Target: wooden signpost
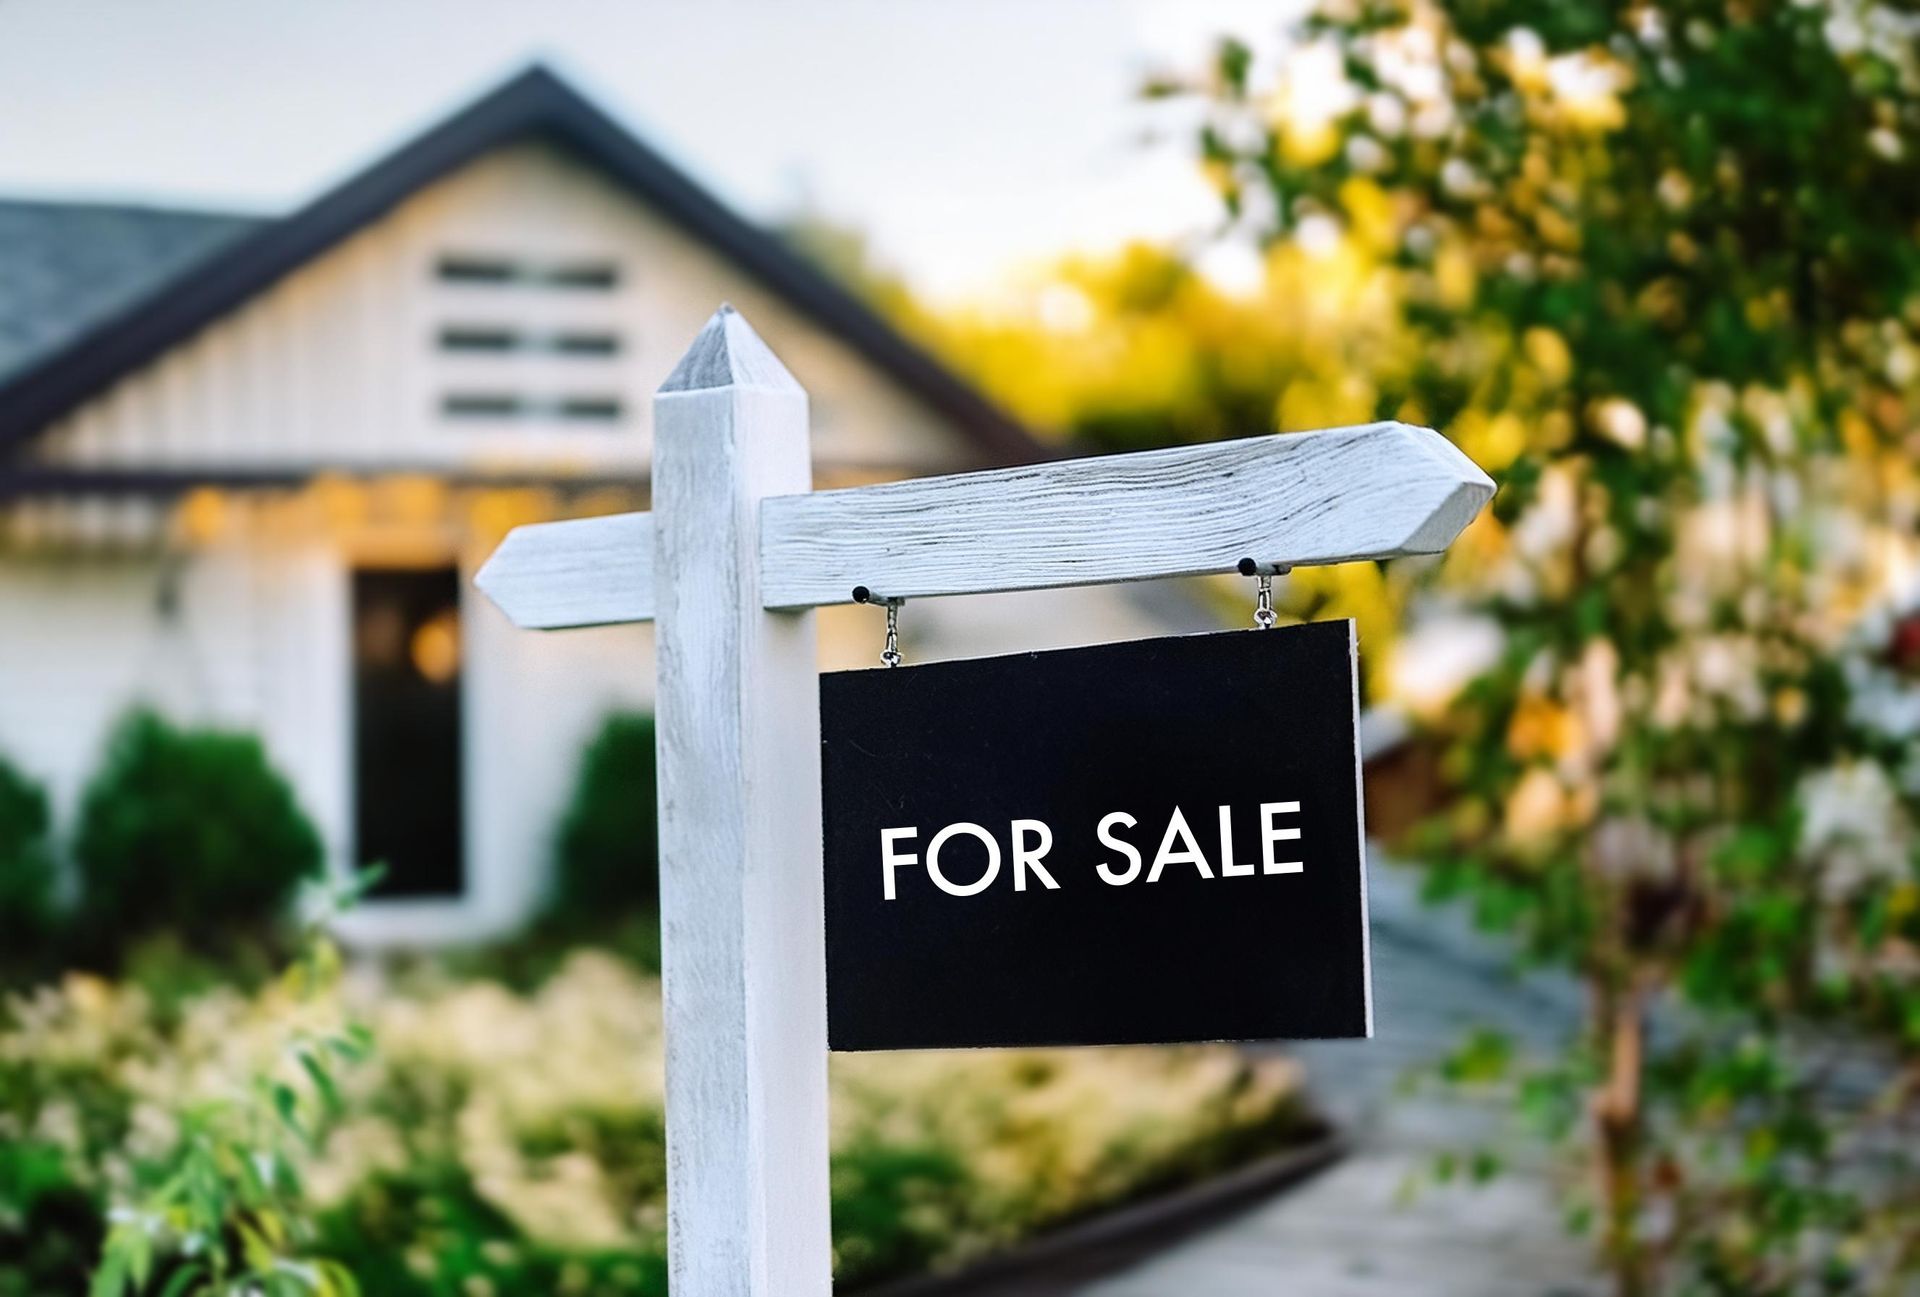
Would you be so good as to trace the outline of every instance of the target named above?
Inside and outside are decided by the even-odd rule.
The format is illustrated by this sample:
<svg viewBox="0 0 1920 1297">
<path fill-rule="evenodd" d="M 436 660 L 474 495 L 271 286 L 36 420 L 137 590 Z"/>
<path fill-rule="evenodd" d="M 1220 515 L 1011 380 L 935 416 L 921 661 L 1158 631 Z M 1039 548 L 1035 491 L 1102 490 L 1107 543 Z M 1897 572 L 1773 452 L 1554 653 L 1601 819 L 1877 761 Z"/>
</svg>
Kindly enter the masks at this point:
<svg viewBox="0 0 1920 1297">
<path fill-rule="evenodd" d="M 826 922 L 822 869 L 821 716 L 812 607 L 853 601 L 856 586 L 888 599 L 1068 586 L 1235 571 L 1249 557 L 1261 570 L 1439 552 L 1491 497 L 1493 482 L 1439 434 L 1395 422 L 812 493 L 805 393 L 738 313 L 723 306 L 701 333 L 655 398 L 654 513 L 522 526 L 509 535 L 475 580 L 518 626 L 547 629 L 650 620 L 658 623 L 658 717 L 663 975 L 666 1010 L 670 1285 L 682 1295 L 738 1297 L 829 1293 Z M 1304 799 L 1261 787 L 1236 791 L 1225 831 L 1254 844 L 1264 806 Z M 1144 1039 L 1169 1037 L 1165 1004 Z M 1222 882 L 1287 882 L 1263 873 Z M 1327 1002 L 1352 1007 L 1350 990 Z"/>
</svg>

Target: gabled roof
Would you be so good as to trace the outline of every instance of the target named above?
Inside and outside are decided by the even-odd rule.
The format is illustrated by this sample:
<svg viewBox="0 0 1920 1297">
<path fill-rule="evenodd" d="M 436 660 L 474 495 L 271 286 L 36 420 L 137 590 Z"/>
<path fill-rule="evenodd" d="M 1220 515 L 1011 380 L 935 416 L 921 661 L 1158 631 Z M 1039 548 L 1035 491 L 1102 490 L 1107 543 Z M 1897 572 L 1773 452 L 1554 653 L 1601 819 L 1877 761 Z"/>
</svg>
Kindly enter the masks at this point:
<svg viewBox="0 0 1920 1297">
<path fill-rule="evenodd" d="M 0 350 L 0 457 L 119 378 L 146 363 L 396 207 L 413 193 L 499 146 L 529 137 L 547 140 L 582 158 L 694 238 L 710 246 L 826 331 L 838 337 L 954 423 L 973 440 L 988 463 L 1019 463 L 1048 455 L 1028 431 L 774 236 L 751 224 L 551 72 L 536 64 L 293 214 L 249 227 L 202 228 L 203 255 L 181 257 L 162 270 L 131 271 L 74 329 L 51 328 L 39 343 L 20 346 L 21 362 L 10 369 Z M 182 246 L 194 242 L 183 226 L 176 234 Z M 16 306 L 0 296 L 10 317 Z M 237 218 L 186 218 L 220 222 Z"/>
</svg>

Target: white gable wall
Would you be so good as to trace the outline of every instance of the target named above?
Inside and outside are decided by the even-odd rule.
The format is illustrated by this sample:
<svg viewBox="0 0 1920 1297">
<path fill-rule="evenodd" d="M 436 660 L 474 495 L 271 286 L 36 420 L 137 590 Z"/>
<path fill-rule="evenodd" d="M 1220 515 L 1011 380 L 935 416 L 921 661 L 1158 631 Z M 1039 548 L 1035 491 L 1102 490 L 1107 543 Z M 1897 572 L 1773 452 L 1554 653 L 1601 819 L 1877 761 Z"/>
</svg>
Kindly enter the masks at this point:
<svg viewBox="0 0 1920 1297">
<path fill-rule="evenodd" d="M 945 468 L 968 463 L 967 445 L 942 419 L 869 363 L 588 166 L 553 146 L 531 142 L 502 148 L 415 195 L 390 213 L 62 420 L 36 441 L 33 457 L 47 465 L 131 468 L 433 468 L 646 474 L 651 448 L 651 395 L 718 303 L 732 299 L 793 370 L 813 399 L 816 461 L 822 472 Z M 617 423 L 548 414 L 525 417 L 448 416 L 440 402 L 454 393 L 511 393 L 544 403 L 567 396 L 619 398 L 624 414 Z M 620 280 L 611 292 L 532 282 L 448 282 L 435 273 L 443 257 L 505 260 L 536 273 L 612 264 Z M 440 349 L 439 332 L 509 328 L 549 342 L 558 333 L 618 335 L 624 350 L 612 356 L 558 353 L 546 345 L 505 354 Z"/>
</svg>

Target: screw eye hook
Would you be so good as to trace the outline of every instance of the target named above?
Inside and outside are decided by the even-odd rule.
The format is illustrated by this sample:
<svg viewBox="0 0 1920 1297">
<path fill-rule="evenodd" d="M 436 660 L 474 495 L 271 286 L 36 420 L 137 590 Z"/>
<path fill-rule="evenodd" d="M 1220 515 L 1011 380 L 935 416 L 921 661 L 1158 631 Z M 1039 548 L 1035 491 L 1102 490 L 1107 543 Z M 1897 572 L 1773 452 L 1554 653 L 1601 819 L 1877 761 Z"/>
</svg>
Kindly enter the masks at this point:
<svg viewBox="0 0 1920 1297">
<path fill-rule="evenodd" d="M 1256 606 L 1253 620 L 1258 629 L 1272 629 L 1277 620 L 1272 601 L 1272 583 L 1274 575 L 1283 575 L 1290 569 L 1272 564 L 1261 564 L 1249 556 L 1238 561 L 1237 569 L 1242 575 L 1256 577 Z"/>
<path fill-rule="evenodd" d="M 881 657 L 882 664 L 888 668 L 898 667 L 902 661 L 898 639 L 898 622 L 899 608 L 906 600 L 898 598 L 888 598 L 877 596 L 865 585 L 854 587 L 851 593 L 854 601 L 861 604 L 878 603 L 884 607 L 886 615 L 885 641 Z"/>
</svg>

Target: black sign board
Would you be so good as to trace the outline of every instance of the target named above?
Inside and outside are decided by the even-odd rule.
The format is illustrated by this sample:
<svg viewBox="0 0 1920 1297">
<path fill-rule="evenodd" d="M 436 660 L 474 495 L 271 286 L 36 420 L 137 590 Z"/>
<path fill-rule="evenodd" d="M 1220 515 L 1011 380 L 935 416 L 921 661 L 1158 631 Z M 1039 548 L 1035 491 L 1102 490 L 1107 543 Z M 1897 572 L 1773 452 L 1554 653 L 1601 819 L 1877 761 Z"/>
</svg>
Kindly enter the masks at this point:
<svg viewBox="0 0 1920 1297">
<path fill-rule="evenodd" d="M 830 675 L 821 678 L 829 1044 L 837 1050 L 1367 1036 L 1371 1034 L 1353 623 L 1340 621 Z"/>
</svg>

